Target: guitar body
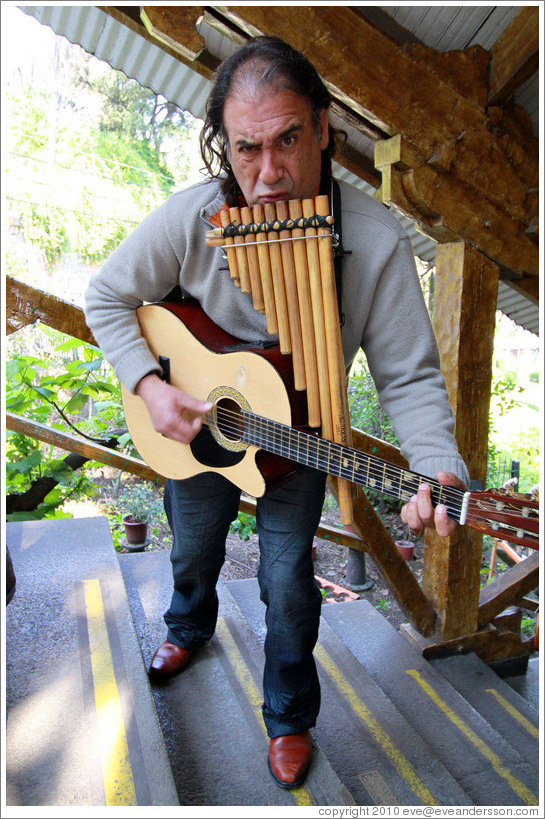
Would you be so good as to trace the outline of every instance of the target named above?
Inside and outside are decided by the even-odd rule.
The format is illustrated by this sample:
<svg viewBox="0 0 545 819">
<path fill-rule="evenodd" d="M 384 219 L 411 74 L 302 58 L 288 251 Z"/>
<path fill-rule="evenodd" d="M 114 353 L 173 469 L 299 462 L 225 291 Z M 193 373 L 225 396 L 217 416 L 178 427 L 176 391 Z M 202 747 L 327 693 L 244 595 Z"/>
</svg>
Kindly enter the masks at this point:
<svg viewBox="0 0 545 819">
<path fill-rule="evenodd" d="M 282 355 L 277 345 L 265 349 L 243 342 L 220 329 L 204 312 L 196 302 L 172 303 L 165 302 L 141 306 L 136 312 L 141 330 L 156 360 L 167 359 L 169 372 L 168 381 L 174 386 L 199 400 L 216 402 L 220 398 L 248 408 L 254 413 L 291 426 L 305 418 L 306 397 L 304 393 L 295 393 L 290 356 Z M 165 437 L 154 429 L 144 401 L 121 386 L 126 422 L 133 441 L 142 459 L 159 474 L 171 479 L 184 479 L 203 472 L 212 471 L 221 474 L 249 495 L 256 497 L 293 476 L 295 464 L 279 456 L 227 439 L 220 445 L 206 426 L 189 446 Z"/>
</svg>

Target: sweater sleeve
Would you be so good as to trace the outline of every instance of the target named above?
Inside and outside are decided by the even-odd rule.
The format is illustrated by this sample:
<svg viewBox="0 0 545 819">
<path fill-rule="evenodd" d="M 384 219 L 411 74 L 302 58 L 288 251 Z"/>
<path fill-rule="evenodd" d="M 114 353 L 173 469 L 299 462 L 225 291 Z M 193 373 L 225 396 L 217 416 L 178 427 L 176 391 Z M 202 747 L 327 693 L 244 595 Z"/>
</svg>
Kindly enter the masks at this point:
<svg viewBox="0 0 545 819">
<path fill-rule="evenodd" d="M 169 200 L 149 215 L 118 247 L 97 274 L 92 277 L 87 289 L 85 313 L 87 322 L 104 354 L 119 378 L 129 391 L 133 392 L 139 380 L 148 373 L 159 369 L 158 364 L 141 334 L 135 310 L 144 303 L 160 300 L 178 283 L 180 267 L 179 255 L 183 250 L 183 234 L 177 237 L 175 252 L 171 232 L 168 228 Z"/>
<path fill-rule="evenodd" d="M 429 315 L 424 301 L 409 239 L 405 235 L 395 245 L 377 280 L 373 299 L 363 334 L 362 343 L 377 390 L 381 405 L 391 418 L 393 427 L 401 443 L 401 452 L 408 459 L 411 469 L 434 478 L 438 470 L 451 471 L 468 484 L 469 478 L 467 468 L 458 451 L 454 436 L 455 424 L 440 366 L 439 354 Z"/>
</svg>

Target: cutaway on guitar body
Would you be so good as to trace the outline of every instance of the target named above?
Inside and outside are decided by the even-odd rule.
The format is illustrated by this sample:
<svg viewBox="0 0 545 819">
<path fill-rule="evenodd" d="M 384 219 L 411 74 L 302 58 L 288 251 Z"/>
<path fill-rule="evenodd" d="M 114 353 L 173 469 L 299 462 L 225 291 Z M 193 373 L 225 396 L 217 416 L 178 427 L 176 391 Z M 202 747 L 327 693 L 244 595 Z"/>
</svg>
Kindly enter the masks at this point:
<svg viewBox="0 0 545 819">
<path fill-rule="evenodd" d="M 141 331 L 163 372 L 168 372 L 169 383 L 197 399 L 212 402 L 214 407 L 201 431 L 189 446 L 165 437 L 155 430 L 143 400 L 122 387 L 124 410 L 131 437 L 142 459 L 159 474 L 171 479 L 184 479 L 208 470 L 222 474 L 251 496 L 260 497 L 266 490 L 282 483 L 294 474 L 295 465 L 283 458 L 260 450 L 241 441 L 241 427 L 237 429 L 235 420 L 227 427 L 225 417 L 239 417 L 242 409 L 265 415 L 287 425 L 305 417 L 306 401 L 304 393 L 297 393 L 290 398 L 291 362 L 275 345 L 263 348 L 258 344 L 244 343 L 224 331 L 208 318 L 196 302 L 147 304 L 137 309 L 137 315 Z M 218 423 L 218 407 L 224 420 Z M 199 339 L 206 338 L 206 347 Z"/>
</svg>

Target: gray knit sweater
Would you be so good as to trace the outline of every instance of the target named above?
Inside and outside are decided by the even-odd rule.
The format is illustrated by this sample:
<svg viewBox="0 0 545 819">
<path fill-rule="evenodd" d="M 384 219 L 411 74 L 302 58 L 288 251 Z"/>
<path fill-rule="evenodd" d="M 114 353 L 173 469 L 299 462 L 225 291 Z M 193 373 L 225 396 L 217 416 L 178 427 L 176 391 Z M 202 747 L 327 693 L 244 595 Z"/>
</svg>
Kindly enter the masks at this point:
<svg viewBox="0 0 545 819">
<path fill-rule="evenodd" d="M 383 407 L 390 416 L 404 455 L 416 472 L 433 477 L 439 469 L 453 472 L 467 482 L 468 475 L 453 438 L 454 423 L 439 365 L 438 351 L 419 283 L 410 241 L 395 217 L 380 203 L 349 185 L 341 183 L 343 247 L 351 253 L 343 258 L 343 310 L 346 318 L 342 333 L 345 362 L 350 366 L 360 345 L 363 349 Z M 265 316 L 254 310 L 250 296 L 241 293 L 232 282 L 221 249 L 206 246 L 205 235 L 211 217 L 224 203 L 217 181 L 204 182 L 172 195 L 125 239 L 90 283 L 86 295 L 86 319 L 103 351 L 121 381 L 132 392 L 140 379 L 158 366 L 140 333 L 134 310 L 143 303 L 162 300 L 176 285 L 198 301 L 215 323 L 246 342 L 268 338 Z"/>
</svg>

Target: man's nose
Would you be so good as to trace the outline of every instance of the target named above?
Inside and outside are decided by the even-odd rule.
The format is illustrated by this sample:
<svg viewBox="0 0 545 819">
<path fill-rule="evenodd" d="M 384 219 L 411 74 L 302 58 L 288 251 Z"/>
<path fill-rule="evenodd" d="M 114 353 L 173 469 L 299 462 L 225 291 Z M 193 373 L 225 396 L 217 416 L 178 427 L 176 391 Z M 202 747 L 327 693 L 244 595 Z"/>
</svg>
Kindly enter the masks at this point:
<svg viewBox="0 0 545 819">
<path fill-rule="evenodd" d="M 269 185 L 275 184 L 280 179 L 281 173 L 281 167 L 273 151 L 263 151 L 260 172 L 260 177 L 262 182 Z"/>
</svg>

